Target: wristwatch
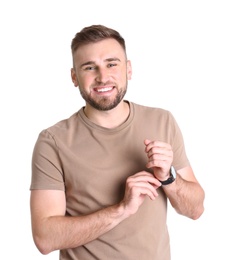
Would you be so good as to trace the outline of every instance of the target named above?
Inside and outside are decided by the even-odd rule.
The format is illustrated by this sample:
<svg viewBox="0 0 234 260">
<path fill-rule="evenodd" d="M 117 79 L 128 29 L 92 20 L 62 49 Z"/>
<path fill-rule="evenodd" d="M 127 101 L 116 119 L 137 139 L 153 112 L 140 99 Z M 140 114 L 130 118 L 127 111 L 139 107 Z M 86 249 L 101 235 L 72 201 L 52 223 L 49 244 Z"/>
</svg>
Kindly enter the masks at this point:
<svg viewBox="0 0 234 260">
<path fill-rule="evenodd" d="M 170 176 L 167 180 L 163 181 L 158 180 L 160 181 L 162 185 L 166 185 L 170 184 L 174 182 L 176 178 L 176 171 L 174 167 L 172 166 L 171 165 L 170 172 Z"/>
</svg>

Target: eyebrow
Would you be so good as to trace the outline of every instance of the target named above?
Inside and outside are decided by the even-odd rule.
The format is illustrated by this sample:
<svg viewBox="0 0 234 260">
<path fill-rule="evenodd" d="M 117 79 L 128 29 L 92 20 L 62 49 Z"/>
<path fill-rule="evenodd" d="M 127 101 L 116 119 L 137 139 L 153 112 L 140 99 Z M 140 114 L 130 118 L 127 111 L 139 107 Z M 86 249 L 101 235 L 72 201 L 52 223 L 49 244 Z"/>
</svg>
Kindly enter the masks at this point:
<svg viewBox="0 0 234 260">
<path fill-rule="evenodd" d="M 119 61 L 119 62 L 122 61 L 118 58 L 114 57 L 112 58 L 108 58 L 103 61 L 106 62 Z M 93 61 L 88 61 L 80 65 L 80 69 L 81 68 L 88 65 L 93 65 L 96 63 Z"/>
</svg>

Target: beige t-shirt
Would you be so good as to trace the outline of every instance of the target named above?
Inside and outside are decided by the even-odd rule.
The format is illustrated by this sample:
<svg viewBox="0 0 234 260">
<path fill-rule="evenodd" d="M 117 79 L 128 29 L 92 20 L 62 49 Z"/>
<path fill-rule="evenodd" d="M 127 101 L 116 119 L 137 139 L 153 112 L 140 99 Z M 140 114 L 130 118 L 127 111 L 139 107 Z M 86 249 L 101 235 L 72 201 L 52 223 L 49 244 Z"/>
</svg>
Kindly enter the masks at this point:
<svg viewBox="0 0 234 260">
<path fill-rule="evenodd" d="M 130 114 L 127 120 L 121 125 L 113 129 L 108 129 L 97 125 L 90 121 L 85 115 L 82 108 L 70 117 L 41 132 L 35 145 L 32 160 L 32 177 L 30 189 L 61 190 L 66 191 L 66 216 L 86 215 L 108 206 L 118 203 L 124 196 L 125 181 L 127 177 L 143 170 L 151 171 L 146 168 L 147 158 L 145 151 L 144 139 L 157 140 L 171 143 L 174 154 L 173 166 L 178 170 L 189 165 L 184 146 L 182 134 L 174 118 L 170 112 L 159 108 L 148 107 L 129 102 L 130 108 Z M 170 260 L 170 244 L 166 222 L 167 206 L 167 199 L 162 189 L 158 188 L 159 196 L 154 202 L 146 198 L 136 214 L 123 221 L 116 227 L 97 239 L 82 246 L 73 249 L 61 250 L 60 255 L 60 260 L 71 259 L 92 260 L 96 259 L 105 260 L 133 260 L 137 259 L 150 260 Z"/>
</svg>

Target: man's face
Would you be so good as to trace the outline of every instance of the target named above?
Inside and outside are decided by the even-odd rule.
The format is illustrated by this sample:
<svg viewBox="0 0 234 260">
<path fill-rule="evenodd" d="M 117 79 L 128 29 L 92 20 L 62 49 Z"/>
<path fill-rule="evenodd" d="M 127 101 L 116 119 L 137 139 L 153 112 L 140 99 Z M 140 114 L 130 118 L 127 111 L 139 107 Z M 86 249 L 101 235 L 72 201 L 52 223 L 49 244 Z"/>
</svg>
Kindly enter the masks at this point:
<svg viewBox="0 0 234 260">
<path fill-rule="evenodd" d="M 127 90 L 127 84 L 131 77 L 132 72 L 130 61 L 127 61 L 125 53 L 121 45 L 115 39 L 107 39 L 99 42 L 82 46 L 74 53 L 74 67 L 71 71 L 72 79 L 74 85 L 79 87 L 80 92 L 86 103 L 99 110 L 107 111 L 117 106 L 123 98 Z"/>
</svg>

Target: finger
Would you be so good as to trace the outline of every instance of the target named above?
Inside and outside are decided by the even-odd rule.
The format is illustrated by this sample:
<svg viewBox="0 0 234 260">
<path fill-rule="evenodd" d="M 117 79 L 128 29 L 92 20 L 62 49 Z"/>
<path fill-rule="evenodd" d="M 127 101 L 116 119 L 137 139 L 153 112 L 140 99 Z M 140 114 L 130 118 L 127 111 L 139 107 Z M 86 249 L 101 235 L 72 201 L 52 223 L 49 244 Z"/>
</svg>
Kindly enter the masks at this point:
<svg viewBox="0 0 234 260">
<path fill-rule="evenodd" d="M 146 143 L 145 141 L 146 146 L 145 149 L 145 151 L 148 153 L 152 148 L 156 148 L 160 149 L 161 148 L 163 150 L 169 150 L 171 149 L 171 145 L 167 143 L 159 141 L 151 141 L 149 142 L 148 138 Z"/>
<path fill-rule="evenodd" d="M 157 188 L 161 186 L 161 182 L 159 182 L 154 176 L 155 182 L 153 183 L 142 181 L 132 181 L 128 182 L 128 188 L 138 187 L 147 188 L 151 190 L 151 191 L 155 191 Z"/>
<path fill-rule="evenodd" d="M 153 173 L 149 173 L 145 171 L 141 171 L 143 172 L 140 172 L 136 174 L 129 177 L 126 182 L 129 183 L 135 183 L 133 182 L 137 183 L 138 181 L 138 183 L 142 182 L 149 183 L 156 186 L 160 186 L 162 184 L 151 174 Z"/>
<path fill-rule="evenodd" d="M 154 152 L 153 151 L 151 152 L 150 152 L 147 154 L 149 161 L 152 160 L 168 160 L 169 158 L 169 161 L 171 157 L 172 159 L 173 153 L 172 151 L 162 151 L 156 152 L 158 151 Z"/>
<path fill-rule="evenodd" d="M 154 200 L 158 195 L 157 191 L 152 187 L 154 186 L 149 187 L 151 186 L 143 185 L 134 185 L 134 186 L 130 188 L 130 192 L 131 190 L 132 197 L 139 197 L 143 195 L 145 196 L 146 194 L 150 199 Z"/>
<path fill-rule="evenodd" d="M 161 186 L 161 182 L 158 181 L 155 177 L 151 175 L 150 177 L 148 176 L 143 178 L 143 176 L 141 176 L 137 178 L 128 178 L 126 182 L 126 189 L 130 191 L 130 192 L 135 189 L 137 188 L 139 189 L 143 189 L 144 191 L 148 190 L 149 192 L 153 194 L 153 196 L 157 196 L 157 194 L 156 189 Z M 148 195 L 151 197 L 149 194 Z"/>
<path fill-rule="evenodd" d="M 148 145 L 151 141 L 152 140 L 146 139 L 144 141 L 145 146 L 146 145 Z"/>
</svg>

